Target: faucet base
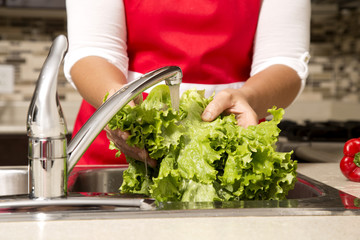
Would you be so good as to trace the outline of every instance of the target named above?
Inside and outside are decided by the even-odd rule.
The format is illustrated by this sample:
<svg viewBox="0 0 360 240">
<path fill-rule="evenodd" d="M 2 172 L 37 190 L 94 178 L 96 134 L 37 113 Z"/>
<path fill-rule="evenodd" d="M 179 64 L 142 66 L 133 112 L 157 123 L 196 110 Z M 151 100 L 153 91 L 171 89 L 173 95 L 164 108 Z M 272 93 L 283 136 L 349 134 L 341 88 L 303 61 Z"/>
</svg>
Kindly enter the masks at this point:
<svg viewBox="0 0 360 240">
<path fill-rule="evenodd" d="M 66 149 L 67 139 L 47 139 L 29 138 L 29 154 L 28 158 L 29 164 L 29 173 L 28 178 L 30 198 L 46 199 L 64 197 L 66 196 L 67 162 Z"/>
<path fill-rule="evenodd" d="M 28 178 L 29 186 L 29 197 L 39 199 L 47 199 L 65 197 L 66 195 L 66 186 L 65 184 L 66 174 L 67 172 L 65 167 L 64 169 L 64 164 L 66 164 L 66 159 L 57 159 L 53 160 L 39 159 L 30 159 L 29 162 L 29 180 Z"/>
</svg>

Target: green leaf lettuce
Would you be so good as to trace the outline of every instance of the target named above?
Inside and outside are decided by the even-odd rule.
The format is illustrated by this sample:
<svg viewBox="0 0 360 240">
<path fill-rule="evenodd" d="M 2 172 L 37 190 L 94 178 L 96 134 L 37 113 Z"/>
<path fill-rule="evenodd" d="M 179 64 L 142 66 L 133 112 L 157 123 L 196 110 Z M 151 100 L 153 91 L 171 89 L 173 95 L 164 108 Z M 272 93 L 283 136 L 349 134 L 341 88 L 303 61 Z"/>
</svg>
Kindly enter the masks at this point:
<svg viewBox="0 0 360 240">
<path fill-rule="evenodd" d="M 211 122 L 202 121 L 201 114 L 212 98 L 204 98 L 204 91 L 190 90 L 183 93 L 180 100 L 180 108 L 178 112 L 172 108 L 169 88 L 165 85 L 159 85 L 152 90 L 147 98 L 139 105 L 133 107 L 125 106 L 108 124 L 111 129 L 119 129 L 130 132 L 127 144 L 147 149 L 151 158 L 156 159 L 158 163 L 155 169 L 147 168 L 146 164 L 127 157 L 130 166 L 124 173 L 124 180 L 120 190 L 125 193 L 139 193 L 148 195 L 154 198 L 159 202 L 173 201 L 194 202 L 201 202 L 256 199 L 254 200 L 284 199 L 289 190 L 293 189 L 296 181 L 296 161 L 291 160 L 292 152 L 282 153 L 276 151 L 275 145 L 278 139 L 280 130 L 277 126 L 281 120 L 284 113 L 283 109 L 274 107 L 268 111 L 274 116 L 271 120 L 246 128 L 238 126 L 234 115 L 222 116 Z M 112 143 L 109 148 L 116 148 Z"/>
</svg>

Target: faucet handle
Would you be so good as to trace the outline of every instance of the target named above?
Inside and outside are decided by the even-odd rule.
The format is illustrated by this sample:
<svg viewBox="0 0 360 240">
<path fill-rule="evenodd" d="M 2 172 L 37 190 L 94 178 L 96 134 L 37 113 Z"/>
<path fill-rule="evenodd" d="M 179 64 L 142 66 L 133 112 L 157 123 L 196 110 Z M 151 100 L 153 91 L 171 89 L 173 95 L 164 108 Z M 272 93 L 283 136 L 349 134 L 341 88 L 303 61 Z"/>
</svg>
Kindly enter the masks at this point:
<svg viewBox="0 0 360 240">
<path fill-rule="evenodd" d="M 28 152 L 29 172 L 29 189 L 30 197 L 42 199 L 61 197 L 65 196 L 67 165 L 66 167 L 67 154 L 66 150 L 67 142 L 66 136 L 67 130 L 66 124 L 57 94 L 57 82 L 59 69 L 67 48 L 67 40 L 65 36 L 61 35 L 54 40 L 48 56 L 43 66 L 37 82 L 35 90 L 29 107 L 27 119 L 27 134 L 29 138 Z"/>
<path fill-rule="evenodd" d="M 37 82 L 35 90 L 29 107 L 27 121 L 27 131 L 29 137 L 62 137 L 66 135 L 67 131 L 66 123 L 63 114 L 57 94 L 57 82 L 59 69 L 68 46 L 66 37 L 60 34 L 54 41 L 52 45 L 48 56 L 43 66 Z"/>
</svg>

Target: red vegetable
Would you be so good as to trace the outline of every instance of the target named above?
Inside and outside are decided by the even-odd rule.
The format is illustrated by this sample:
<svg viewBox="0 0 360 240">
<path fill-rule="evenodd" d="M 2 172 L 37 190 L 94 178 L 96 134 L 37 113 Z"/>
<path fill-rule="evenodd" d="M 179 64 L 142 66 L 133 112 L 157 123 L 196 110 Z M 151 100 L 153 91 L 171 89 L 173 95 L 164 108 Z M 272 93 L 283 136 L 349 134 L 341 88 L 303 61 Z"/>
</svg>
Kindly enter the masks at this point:
<svg viewBox="0 0 360 240">
<path fill-rule="evenodd" d="M 341 191 L 339 191 L 339 194 L 343 204 L 346 209 L 360 209 L 360 199 L 354 196 Z"/>
<path fill-rule="evenodd" d="M 340 163 L 340 168 L 345 177 L 352 181 L 359 182 L 360 182 L 360 138 L 355 138 L 347 141 L 344 146 L 343 151 L 344 155 Z"/>
</svg>

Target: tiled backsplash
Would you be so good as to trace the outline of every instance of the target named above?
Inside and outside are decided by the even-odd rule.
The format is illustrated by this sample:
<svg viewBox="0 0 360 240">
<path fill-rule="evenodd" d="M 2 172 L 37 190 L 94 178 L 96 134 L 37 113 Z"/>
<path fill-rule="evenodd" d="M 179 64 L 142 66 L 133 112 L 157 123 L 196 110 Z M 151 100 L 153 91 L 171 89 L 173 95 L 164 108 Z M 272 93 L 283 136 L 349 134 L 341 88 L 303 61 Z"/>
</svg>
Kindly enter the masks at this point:
<svg viewBox="0 0 360 240">
<path fill-rule="evenodd" d="M 312 57 L 309 64 L 309 76 L 304 91 L 298 99 L 286 111 L 285 118 L 301 121 L 308 120 L 317 121 L 338 120 L 342 121 L 347 120 L 360 120 L 360 1 L 356 0 L 312 0 L 311 36 L 310 53 Z"/>
<path fill-rule="evenodd" d="M 332 111 L 342 102 L 353 104 L 355 110 L 360 102 L 360 0 L 349 1 L 314 0 L 312 4 L 311 41 L 310 53 L 312 57 L 309 66 L 310 74 L 304 91 L 295 104 L 289 108 L 289 112 L 295 118 L 302 118 L 298 108 L 308 108 L 316 103 L 314 109 L 306 109 L 308 114 L 303 117 L 312 116 L 313 112 L 319 114 L 318 110 L 321 109 L 323 113 L 323 118 L 332 118 Z M 17 116 L 17 111 L 6 109 L 10 107 L 27 106 L 34 89 L 35 83 L 54 37 L 61 33 L 66 35 L 66 14 L 64 10 L 37 10 L 31 9 L 27 10 L 0 8 L 0 65 L 12 65 L 14 69 L 14 87 L 11 93 L 0 93 L 0 125 L 5 122 L 9 123 L 22 124 L 25 120 Z M 79 95 L 66 81 L 61 67 L 59 77 L 59 95 L 63 106 L 69 106 L 69 113 L 67 117 L 72 122 L 75 117 L 78 105 L 81 99 Z M 348 117 L 353 118 L 360 115 L 350 109 L 353 114 Z M 4 79 L 0 79 L 0 85 Z"/>
<path fill-rule="evenodd" d="M 14 66 L 15 85 L 13 94 L 0 94 L 0 100 L 20 100 L 29 101 L 34 89 L 34 85 L 40 73 L 43 64 L 49 51 L 53 39 L 60 34 L 66 34 L 66 16 L 64 10 L 50 11 L 46 17 L 47 10 L 36 10 L 32 9 L 26 10 L 12 9 L 2 8 L 0 12 L 4 13 L 8 10 L 8 14 L 0 14 L 0 64 L 10 65 Z M 59 94 L 61 99 L 65 99 L 67 93 L 75 91 L 67 82 L 63 74 L 62 68 L 59 69 Z M 37 17 L 37 12 L 46 13 Z M 57 12 L 57 17 L 50 13 Z"/>
<path fill-rule="evenodd" d="M 319 94 L 323 100 L 331 99 L 343 101 L 360 102 L 360 12 L 360 1 L 333 1 L 333 3 L 328 3 L 331 1 L 319 1 L 320 3 L 313 3 L 312 7 L 311 44 L 311 52 L 312 58 L 309 66 L 310 70 L 310 75 L 307 81 L 306 92 L 311 92 Z"/>
<path fill-rule="evenodd" d="M 23 131 L 23 128 L 14 128 L 8 125 L 21 126 L 25 126 L 27 109 L 34 90 L 36 81 L 40 73 L 43 64 L 47 56 L 53 40 L 58 34 L 66 34 L 66 14 L 64 10 L 34 9 L 16 9 L 0 8 L 0 65 L 13 66 L 14 72 L 14 87 L 12 92 L 8 93 L 0 93 L 0 132 L 9 131 Z M 71 132 L 81 98 L 77 92 L 66 80 L 63 73 L 63 68 L 60 66 L 58 80 L 58 93 L 68 125 Z M 0 77 L 2 71 L 0 67 Z M 0 83 L 5 79 L 0 79 Z M 1 125 L 4 126 L 2 130 Z"/>
</svg>

